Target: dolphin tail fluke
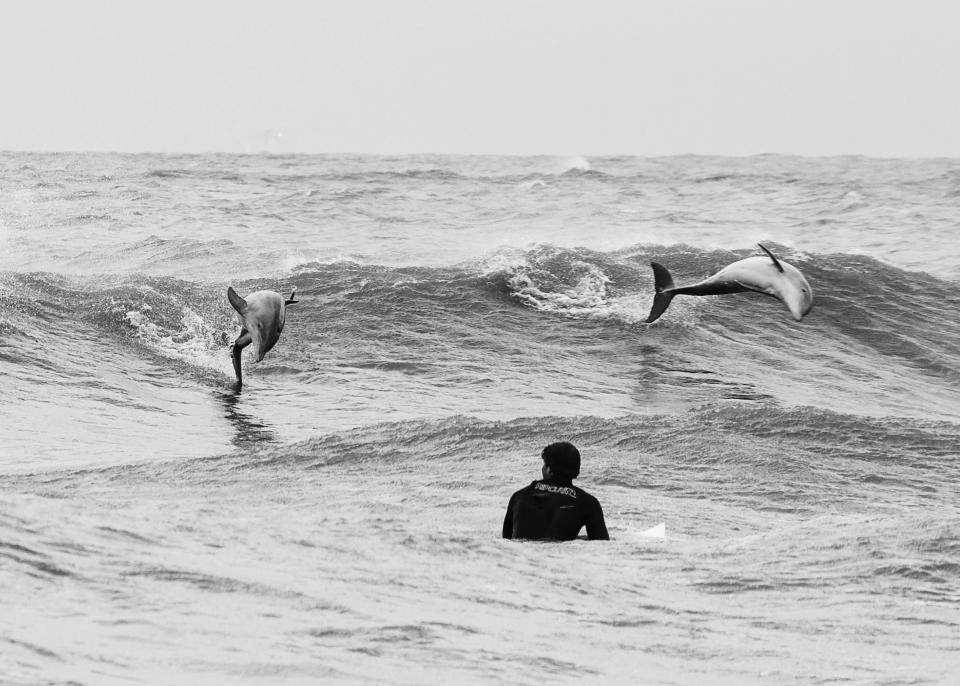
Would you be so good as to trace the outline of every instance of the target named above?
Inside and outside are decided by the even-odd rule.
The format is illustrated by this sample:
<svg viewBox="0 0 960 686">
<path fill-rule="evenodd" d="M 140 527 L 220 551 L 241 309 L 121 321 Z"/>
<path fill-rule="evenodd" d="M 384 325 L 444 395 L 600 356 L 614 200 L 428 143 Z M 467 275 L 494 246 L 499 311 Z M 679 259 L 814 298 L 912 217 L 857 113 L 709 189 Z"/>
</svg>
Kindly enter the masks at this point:
<svg viewBox="0 0 960 686">
<path fill-rule="evenodd" d="M 655 295 L 649 315 L 646 322 L 651 323 L 657 320 L 669 306 L 675 294 L 672 290 L 675 286 L 671 275 L 667 269 L 662 265 L 655 262 L 651 262 L 651 266 L 653 270 L 655 279 Z"/>
<path fill-rule="evenodd" d="M 231 352 L 231 357 L 237 381 L 238 390 L 242 385 L 241 351 L 252 342 L 252 338 L 248 330 L 246 321 L 249 308 L 248 304 L 245 299 L 238 295 L 232 287 L 228 287 L 227 292 L 227 296 L 230 303 L 237 312 L 243 322 L 243 327 L 238 338 L 233 345 Z"/>
<path fill-rule="evenodd" d="M 284 304 L 287 305 L 295 304 L 299 302 L 296 298 L 297 287 L 293 285 L 291 293 L 290 298 L 286 300 Z"/>
<path fill-rule="evenodd" d="M 242 346 L 238 345 L 234 345 L 232 349 L 231 356 L 236 377 L 238 387 L 242 387 L 242 373 L 241 356 Z"/>
<path fill-rule="evenodd" d="M 231 351 L 231 356 L 237 381 L 238 388 L 242 386 L 242 366 L 241 355 L 243 348 L 252 343 L 252 338 L 249 332 L 245 329 L 243 329 L 234 344 Z"/>
</svg>

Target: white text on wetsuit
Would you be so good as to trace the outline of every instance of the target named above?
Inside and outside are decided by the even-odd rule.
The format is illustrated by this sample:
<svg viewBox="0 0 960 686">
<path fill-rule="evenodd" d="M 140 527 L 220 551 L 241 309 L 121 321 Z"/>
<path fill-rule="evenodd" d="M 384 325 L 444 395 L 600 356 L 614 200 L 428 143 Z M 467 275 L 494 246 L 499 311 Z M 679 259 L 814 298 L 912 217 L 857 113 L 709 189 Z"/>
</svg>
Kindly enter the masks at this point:
<svg viewBox="0 0 960 686">
<path fill-rule="evenodd" d="M 560 486 L 555 486 L 541 482 L 537 482 L 535 485 L 535 490 L 547 491 L 547 492 L 564 495 L 576 499 L 576 493 L 573 488 Z"/>
</svg>

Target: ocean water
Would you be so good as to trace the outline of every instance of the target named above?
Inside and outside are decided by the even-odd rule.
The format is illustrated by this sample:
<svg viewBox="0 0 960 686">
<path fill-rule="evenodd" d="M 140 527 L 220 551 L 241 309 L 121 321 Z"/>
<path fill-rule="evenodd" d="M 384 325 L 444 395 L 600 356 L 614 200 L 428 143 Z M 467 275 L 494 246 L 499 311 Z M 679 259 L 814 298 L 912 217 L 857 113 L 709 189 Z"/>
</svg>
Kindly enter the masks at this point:
<svg viewBox="0 0 960 686">
<path fill-rule="evenodd" d="M 0 682 L 12 684 L 353 683 L 954 684 L 960 676 L 960 160 L 758 157 L 583 158 L 569 157 L 0 154 Z M 580 485 L 601 499 L 613 541 L 556 544 L 503 541 L 498 535 L 508 497 L 539 475 L 539 451 L 553 440 L 571 440 L 584 454 Z M 798 324 L 776 300 L 754 294 L 678 299 L 655 325 L 644 324 L 654 291 L 650 260 L 666 264 L 678 283 L 694 282 L 757 250 L 759 241 L 802 271 L 814 289 L 815 309 Z M 224 293 L 230 284 L 240 292 L 299 289 L 278 345 L 259 363 L 246 351 L 242 392 L 234 387 L 229 348 L 240 329 Z M 663 521 L 666 538 L 640 533 Z"/>
</svg>

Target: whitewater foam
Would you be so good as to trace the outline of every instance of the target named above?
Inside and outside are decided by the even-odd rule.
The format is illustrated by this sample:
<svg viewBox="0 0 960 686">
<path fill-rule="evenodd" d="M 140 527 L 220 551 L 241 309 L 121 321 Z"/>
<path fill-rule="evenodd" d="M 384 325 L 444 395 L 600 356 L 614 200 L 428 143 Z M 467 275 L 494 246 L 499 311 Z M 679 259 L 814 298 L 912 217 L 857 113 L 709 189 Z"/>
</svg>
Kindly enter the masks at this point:
<svg viewBox="0 0 960 686">
<path fill-rule="evenodd" d="M 227 342 L 227 335 L 225 331 L 210 327 L 202 317 L 188 307 L 183 307 L 180 330 L 168 331 L 150 320 L 151 305 L 143 304 L 139 310 L 129 310 L 124 315 L 131 326 L 135 329 L 138 340 L 160 356 L 185 362 L 195 367 L 222 373 L 225 377 L 233 377 L 233 372 L 230 361 L 225 353 Z"/>
</svg>

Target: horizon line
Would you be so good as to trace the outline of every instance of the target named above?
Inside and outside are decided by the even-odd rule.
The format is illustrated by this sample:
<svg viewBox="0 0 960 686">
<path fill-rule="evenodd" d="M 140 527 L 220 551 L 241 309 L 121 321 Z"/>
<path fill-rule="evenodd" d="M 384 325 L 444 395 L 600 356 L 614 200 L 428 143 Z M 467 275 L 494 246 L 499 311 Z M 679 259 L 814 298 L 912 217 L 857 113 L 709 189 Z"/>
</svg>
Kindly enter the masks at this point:
<svg viewBox="0 0 960 686">
<path fill-rule="evenodd" d="M 713 157 L 742 159 L 758 157 L 791 157 L 812 159 L 855 158 L 885 160 L 939 160 L 960 159 L 960 155 L 885 155 L 855 152 L 820 154 L 785 152 L 724 153 L 686 152 L 651 154 L 631 153 L 534 152 L 416 152 L 298 151 L 273 151 L 269 150 L 251 151 L 223 150 L 187 151 L 170 151 L 150 150 L 126 151 L 106 149 L 67 149 L 57 150 L 0 148 L 0 154 L 62 155 L 66 154 L 184 156 L 205 156 L 214 155 L 286 157 L 307 156 L 382 157 L 413 157 L 422 156 L 445 157 L 503 157 L 526 158 L 548 157 L 587 158 L 628 158 L 651 159 L 686 157 Z"/>
</svg>

